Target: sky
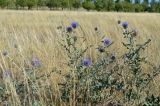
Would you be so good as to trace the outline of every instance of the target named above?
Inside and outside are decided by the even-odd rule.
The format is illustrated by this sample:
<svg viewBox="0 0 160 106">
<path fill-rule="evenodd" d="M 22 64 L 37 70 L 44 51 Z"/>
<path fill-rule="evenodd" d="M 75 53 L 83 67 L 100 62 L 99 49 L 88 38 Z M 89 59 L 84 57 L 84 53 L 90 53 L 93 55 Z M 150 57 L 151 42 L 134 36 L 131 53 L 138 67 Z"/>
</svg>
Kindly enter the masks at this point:
<svg viewBox="0 0 160 106">
<path fill-rule="evenodd" d="M 142 4 L 143 1 L 144 0 L 140 0 Z M 150 2 L 153 0 L 148 0 L 150 4 Z M 136 0 L 132 0 L 134 4 L 134 2 Z M 154 0 L 158 2 L 160 0 Z"/>
<path fill-rule="evenodd" d="M 132 0 L 132 2 L 133 4 L 135 0 Z M 144 0 L 140 0 L 142 4 L 143 1 Z M 150 4 L 150 2 L 153 0 L 148 0 Z M 84 0 L 81 0 L 82 3 Z M 158 1 L 160 0 L 156 0 L 154 1 Z M 92 0 L 95 1 L 97 0 Z"/>
</svg>

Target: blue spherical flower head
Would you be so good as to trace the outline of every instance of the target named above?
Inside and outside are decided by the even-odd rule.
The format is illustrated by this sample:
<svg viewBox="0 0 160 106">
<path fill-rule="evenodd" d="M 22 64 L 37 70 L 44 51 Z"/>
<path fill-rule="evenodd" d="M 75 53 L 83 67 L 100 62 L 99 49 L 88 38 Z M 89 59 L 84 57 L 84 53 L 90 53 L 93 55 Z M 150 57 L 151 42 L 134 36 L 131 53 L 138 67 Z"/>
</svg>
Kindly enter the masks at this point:
<svg viewBox="0 0 160 106">
<path fill-rule="evenodd" d="M 3 56 L 7 56 L 8 54 L 8 52 L 5 48 L 2 53 Z"/>
<path fill-rule="evenodd" d="M 31 65 L 34 67 L 40 67 L 41 65 L 41 61 L 38 59 L 40 58 L 34 57 L 31 62 Z"/>
<path fill-rule="evenodd" d="M 107 46 L 111 45 L 112 41 L 110 39 L 106 38 L 104 40 L 104 45 Z"/>
<path fill-rule="evenodd" d="M 68 33 L 72 32 L 73 28 L 72 30 L 72 26 L 71 28 L 70 26 L 66 28 L 67 32 L 70 32 Z"/>
<path fill-rule="evenodd" d="M 78 22 L 72 22 L 71 26 L 75 29 L 76 28 L 79 26 Z"/>
<path fill-rule="evenodd" d="M 122 25 L 123 28 L 126 29 L 128 28 L 128 22 L 123 22 Z"/>
<path fill-rule="evenodd" d="M 90 59 L 86 58 L 85 58 L 82 63 L 83 63 L 84 66 L 89 67 L 92 63 Z"/>
</svg>

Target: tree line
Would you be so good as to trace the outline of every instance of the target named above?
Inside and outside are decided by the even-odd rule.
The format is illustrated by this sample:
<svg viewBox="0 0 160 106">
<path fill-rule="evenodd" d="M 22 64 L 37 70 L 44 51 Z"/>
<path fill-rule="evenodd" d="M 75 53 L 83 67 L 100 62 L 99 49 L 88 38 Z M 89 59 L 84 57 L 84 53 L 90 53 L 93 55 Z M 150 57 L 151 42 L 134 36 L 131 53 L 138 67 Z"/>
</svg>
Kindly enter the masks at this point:
<svg viewBox="0 0 160 106">
<path fill-rule="evenodd" d="M 67 9 L 71 10 L 76 9 L 83 8 L 89 11 L 91 10 L 104 11 L 109 11 L 126 12 L 160 12 L 160 0 L 151 0 L 149 3 L 149 0 L 142 0 L 144 1 L 138 0 L 134 0 L 134 2 L 131 0 L 0 0 L 0 6 L 3 10 L 4 8 L 11 9 L 25 9 L 27 8 L 28 10 L 35 9 L 42 9 L 46 8 L 51 10 L 55 10 L 62 9 L 62 10 Z"/>
</svg>

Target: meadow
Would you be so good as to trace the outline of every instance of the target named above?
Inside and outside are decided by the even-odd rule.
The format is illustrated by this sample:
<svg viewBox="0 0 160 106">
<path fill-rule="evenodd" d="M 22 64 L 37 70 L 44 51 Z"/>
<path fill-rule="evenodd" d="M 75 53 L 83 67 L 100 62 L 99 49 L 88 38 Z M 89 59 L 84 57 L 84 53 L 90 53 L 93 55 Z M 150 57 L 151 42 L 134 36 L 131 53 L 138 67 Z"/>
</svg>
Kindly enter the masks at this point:
<svg viewBox="0 0 160 106">
<path fill-rule="evenodd" d="M 1 54 L 0 59 L 0 72 L 2 77 L 0 79 L 0 84 L 3 85 L 4 84 L 9 86 L 6 91 L 5 95 L 7 95 L 6 100 L 0 100 L 0 104 L 7 104 L 10 106 L 18 106 L 22 105 L 19 94 L 16 93 L 15 85 L 10 83 L 10 80 L 4 80 L 3 75 L 3 70 L 11 70 L 13 79 L 17 79 L 19 81 L 26 81 L 27 77 L 23 70 L 30 69 L 31 66 L 30 61 L 34 58 L 38 58 L 41 62 L 42 67 L 39 69 L 35 69 L 35 74 L 40 77 L 43 74 L 47 76 L 49 74 L 50 76 L 47 80 L 38 82 L 43 86 L 48 87 L 52 86 L 51 92 L 52 91 L 54 96 L 48 97 L 44 87 L 40 88 L 36 91 L 38 95 L 39 100 L 41 101 L 41 105 L 37 103 L 32 104 L 32 94 L 29 95 L 30 98 L 28 104 L 23 104 L 23 105 L 44 106 L 49 106 L 48 101 L 50 104 L 50 106 L 68 106 L 69 104 L 66 104 L 60 100 L 59 93 L 60 95 L 58 83 L 63 82 L 63 77 L 56 73 L 50 74 L 51 71 L 55 69 L 55 67 L 63 73 L 67 73 L 69 69 L 66 63 L 67 61 L 66 54 L 61 46 L 59 42 L 63 39 L 64 36 L 61 36 L 61 32 L 57 29 L 62 26 L 67 27 L 74 21 L 78 22 L 80 26 L 76 31 L 79 37 L 85 38 L 86 43 L 80 43 L 78 46 L 85 48 L 89 45 L 99 44 L 99 37 L 95 32 L 95 28 L 98 28 L 101 34 L 113 40 L 114 42 L 112 46 L 109 50 L 115 53 L 119 57 L 127 51 L 122 44 L 123 39 L 122 34 L 122 29 L 120 25 L 117 24 L 118 20 L 125 21 L 129 23 L 130 28 L 138 30 L 138 34 L 136 38 L 138 43 L 142 43 L 151 38 L 151 43 L 146 47 L 146 51 L 141 54 L 148 59 L 150 62 L 156 66 L 158 66 L 160 61 L 160 48 L 159 50 L 160 42 L 160 14 L 156 13 L 127 13 L 105 12 L 86 12 L 62 11 L 64 12 L 56 11 L 28 11 L 0 10 L 0 50 Z M 159 96 L 160 94 L 160 76 L 157 76 L 150 85 L 149 87 L 152 93 Z M 85 55 L 87 57 L 91 57 L 94 62 L 98 58 L 98 53 L 96 49 L 89 49 Z M 151 67 L 142 67 L 148 72 Z M 3 56 L 4 49 L 7 53 L 7 57 Z M 76 105 L 71 103 L 69 105 Z"/>
</svg>

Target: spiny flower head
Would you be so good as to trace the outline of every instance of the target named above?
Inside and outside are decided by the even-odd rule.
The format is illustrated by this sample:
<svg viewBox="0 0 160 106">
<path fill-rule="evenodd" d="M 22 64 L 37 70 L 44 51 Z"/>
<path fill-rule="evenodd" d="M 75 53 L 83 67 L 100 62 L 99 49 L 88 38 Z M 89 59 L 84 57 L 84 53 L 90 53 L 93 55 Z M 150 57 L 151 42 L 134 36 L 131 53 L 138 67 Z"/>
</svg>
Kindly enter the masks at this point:
<svg viewBox="0 0 160 106">
<path fill-rule="evenodd" d="M 115 54 L 112 54 L 111 56 L 111 60 L 114 61 L 116 58 Z"/>
<path fill-rule="evenodd" d="M 91 59 L 87 58 L 85 58 L 82 63 L 84 66 L 88 67 L 92 64 Z"/>
<path fill-rule="evenodd" d="M 6 49 L 4 49 L 2 53 L 3 56 L 7 56 L 8 54 L 8 50 Z"/>
<path fill-rule="evenodd" d="M 71 30 L 73 30 L 71 26 L 70 26 L 66 28 L 67 32 L 69 32 L 69 33 L 73 31 Z"/>
<path fill-rule="evenodd" d="M 18 45 L 16 44 L 14 44 L 14 48 L 17 49 L 18 47 Z"/>
<path fill-rule="evenodd" d="M 77 22 L 72 22 L 71 25 L 73 28 L 77 28 L 79 25 L 79 23 Z"/>
<path fill-rule="evenodd" d="M 136 37 L 138 35 L 138 31 L 135 29 L 133 30 L 132 31 L 132 37 Z"/>
<path fill-rule="evenodd" d="M 98 27 L 95 27 L 94 30 L 97 31 L 98 31 Z"/>
<path fill-rule="evenodd" d="M 118 20 L 118 24 L 121 24 L 121 22 L 122 21 Z"/>
<path fill-rule="evenodd" d="M 4 71 L 3 72 L 3 78 L 11 78 L 12 76 L 12 72 L 10 70 L 6 70 Z"/>
<path fill-rule="evenodd" d="M 74 42 L 76 42 L 78 38 L 76 37 L 78 36 L 73 36 L 73 37 Z"/>
<path fill-rule="evenodd" d="M 100 47 L 99 46 L 98 51 L 101 53 L 105 52 L 105 48 L 104 47 Z"/>
<path fill-rule="evenodd" d="M 62 26 L 58 26 L 57 29 L 62 29 L 63 27 Z"/>
<path fill-rule="evenodd" d="M 128 22 L 123 22 L 122 25 L 123 28 L 126 29 L 128 28 Z"/>
<path fill-rule="evenodd" d="M 108 38 L 105 38 L 104 41 L 103 41 L 105 46 L 107 46 L 111 45 L 112 41 Z"/>
<path fill-rule="evenodd" d="M 31 62 L 31 65 L 34 67 L 40 67 L 41 66 L 41 62 L 39 58 L 35 57 L 34 57 Z"/>
</svg>

